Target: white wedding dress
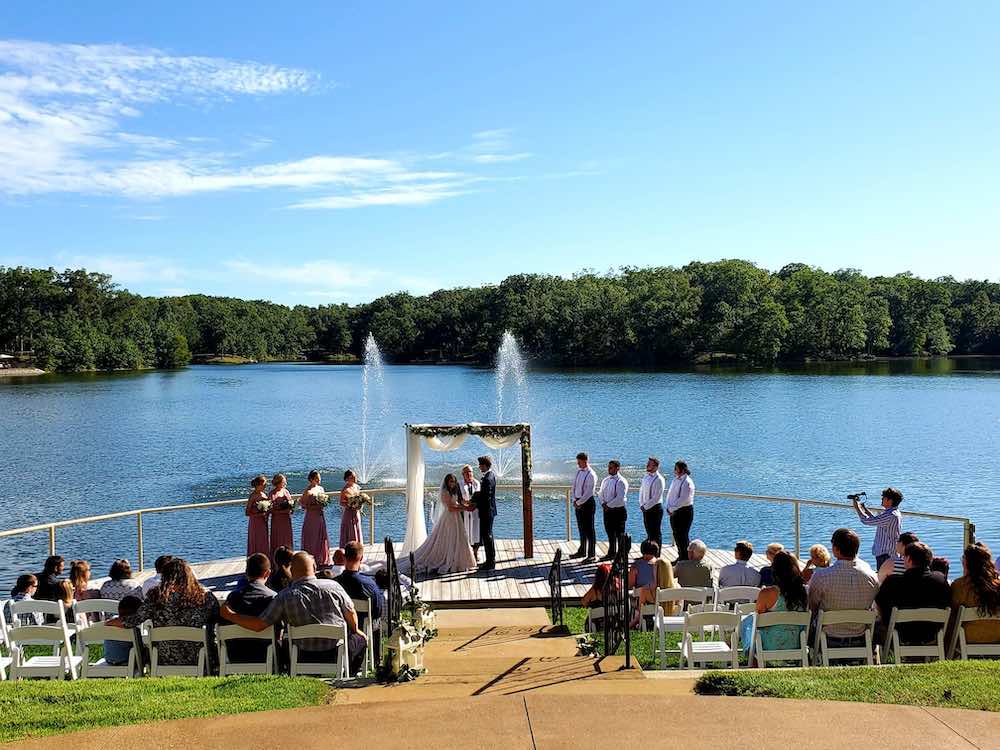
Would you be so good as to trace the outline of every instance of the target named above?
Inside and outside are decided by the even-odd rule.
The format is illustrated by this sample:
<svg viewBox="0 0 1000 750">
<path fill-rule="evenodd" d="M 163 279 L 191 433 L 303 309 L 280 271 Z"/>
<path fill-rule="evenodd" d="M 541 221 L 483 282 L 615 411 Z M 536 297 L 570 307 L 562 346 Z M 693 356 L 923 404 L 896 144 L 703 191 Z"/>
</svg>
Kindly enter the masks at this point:
<svg viewBox="0 0 1000 750">
<path fill-rule="evenodd" d="M 435 513 L 435 522 L 431 533 L 422 545 L 414 551 L 414 562 L 417 569 L 440 572 L 464 572 L 476 568 L 476 561 L 471 549 L 469 537 L 461 513 L 448 510 L 449 497 L 443 490 L 439 502 L 444 509 Z"/>
</svg>

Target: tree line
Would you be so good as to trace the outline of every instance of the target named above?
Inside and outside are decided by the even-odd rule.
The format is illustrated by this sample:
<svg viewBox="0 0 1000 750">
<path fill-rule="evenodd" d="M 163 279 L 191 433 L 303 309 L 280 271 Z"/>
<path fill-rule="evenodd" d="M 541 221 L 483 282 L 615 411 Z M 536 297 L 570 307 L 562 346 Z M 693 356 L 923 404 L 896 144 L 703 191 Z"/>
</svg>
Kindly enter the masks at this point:
<svg viewBox="0 0 1000 750">
<path fill-rule="evenodd" d="M 530 357 L 556 365 L 623 365 L 650 366 L 693 361 L 714 353 L 754 362 L 914 355 L 1000 354 L 1000 284 L 947 277 L 925 281 L 908 273 L 870 278 L 855 270 L 827 271 L 794 263 L 775 273 L 738 259 L 673 267 L 626 268 L 606 273 L 583 272 L 570 278 L 536 274 L 512 275 L 497 285 L 441 290 L 421 297 L 400 291 L 359 305 L 284 306 L 270 302 L 200 295 L 160 298 L 137 296 L 115 285 L 110 276 L 86 271 L 0 267 L 0 350 L 33 351 L 36 364 L 46 370 L 73 371 L 179 367 L 189 363 L 195 353 L 266 360 L 358 356 L 370 331 L 388 358 L 397 361 L 491 361 L 504 330 L 511 330 Z"/>
</svg>

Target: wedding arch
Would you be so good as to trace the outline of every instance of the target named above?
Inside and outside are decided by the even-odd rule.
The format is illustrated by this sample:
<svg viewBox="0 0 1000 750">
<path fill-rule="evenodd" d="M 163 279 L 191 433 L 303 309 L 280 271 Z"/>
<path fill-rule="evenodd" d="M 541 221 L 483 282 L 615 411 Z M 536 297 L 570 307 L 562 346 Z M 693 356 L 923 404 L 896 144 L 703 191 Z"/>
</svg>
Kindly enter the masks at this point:
<svg viewBox="0 0 1000 750">
<path fill-rule="evenodd" d="M 490 449 L 497 450 L 512 447 L 519 442 L 521 449 L 521 464 L 523 544 L 525 558 L 533 558 L 533 508 L 531 484 L 532 467 L 531 460 L 531 427 L 528 423 L 506 424 L 492 424 L 470 423 L 454 425 L 406 424 L 407 446 L 406 534 L 400 555 L 405 555 L 419 547 L 427 537 L 424 509 L 424 497 L 425 469 L 422 446 L 426 445 L 433 450 L 443 452 L 457 450 L 470 435 L 477 437 Z"/>
</svg>

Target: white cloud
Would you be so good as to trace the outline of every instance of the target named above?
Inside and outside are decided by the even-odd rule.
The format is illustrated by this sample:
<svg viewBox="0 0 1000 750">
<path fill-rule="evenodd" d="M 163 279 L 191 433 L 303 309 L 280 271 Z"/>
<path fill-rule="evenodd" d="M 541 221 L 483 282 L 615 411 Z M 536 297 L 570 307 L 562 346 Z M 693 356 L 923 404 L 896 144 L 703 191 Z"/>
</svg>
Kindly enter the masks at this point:
<svg viewBox="0 0 1000 750">
<path fill-rule="evenodd" d="M 172 261 L 163 258 L 151 257 L 134 257 L 118 255 L 94 255 L 60 254 L 56 256 L 57 265 L 70 268 L 83 268 L 92 272 L 110 274 L 115 283 L 124 285 L 154 282 L 174 282 L 186 276 L 186 271 Z"/>
<path fill-rule="evenodd" d="M 277 283 L 311 287 L 321 286 L 327 289 L 345 292 L 357 287 L 367 287 L 384 276 L 383 272 L 362 266 L 357 266 L 339 261 L 322 259 L 295 264 L 290 264 L 270 262 L 266 263 L 243 260 L 232 260 L 222 263 L 229 273 L 239 276 L 266 280 Z"/>
</svg>

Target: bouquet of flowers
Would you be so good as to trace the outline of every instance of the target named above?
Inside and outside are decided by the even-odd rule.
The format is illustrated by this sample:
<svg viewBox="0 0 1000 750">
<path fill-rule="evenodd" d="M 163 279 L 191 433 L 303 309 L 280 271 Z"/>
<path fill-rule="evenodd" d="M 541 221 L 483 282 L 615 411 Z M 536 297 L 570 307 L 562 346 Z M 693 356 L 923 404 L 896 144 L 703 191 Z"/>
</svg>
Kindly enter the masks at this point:
<svg viewBox="0 0 1000 750">
<path fill-rule="evenodd" d="M 278 509 L 282 510 L 286 510 L 290 512 L 294 510 L 298 504 L 296 498 L 289 496 L 281 499 L 278 505 Z"/>
<path fill-rule="evenodd" d="M 349 497 L 347 501 L 347 507 L 356 510 L 363 512 L 365 506 L 371 506 L 373 503 L 372 497 L 366 493 L 360 492 Z"/>
<path fill-rule="evenodd" d="M 269 500 L 259 500 L 255 505 L 257 511 L 261 513 L 265 513 L 269 512 L 272 508 L 272 502 Z"/>
<path fill-rule="evenodd" d="M 324 508 L 330 503 L 330 496 L 326 493 L 317 493 L 312 496 L 315 503 Z"/>
</svg>

